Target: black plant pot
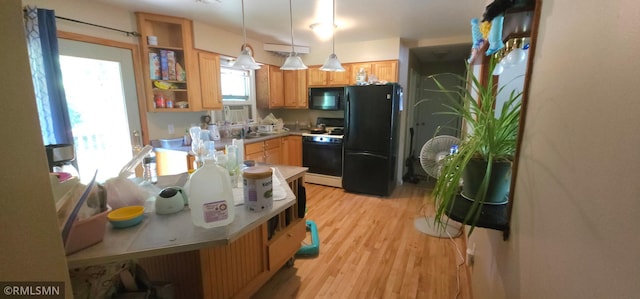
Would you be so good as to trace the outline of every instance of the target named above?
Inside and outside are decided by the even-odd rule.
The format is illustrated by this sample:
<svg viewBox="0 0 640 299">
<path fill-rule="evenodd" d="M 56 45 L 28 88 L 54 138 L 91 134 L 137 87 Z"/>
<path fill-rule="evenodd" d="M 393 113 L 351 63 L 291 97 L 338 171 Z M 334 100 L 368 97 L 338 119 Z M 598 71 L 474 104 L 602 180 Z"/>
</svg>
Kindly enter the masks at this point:
<svg viewBox="0 0 640 299">
<path fill-rule="evenodd" d="M 493 165 L 488 189 L 484 201 L 485 204 L 492 204 L 496 205 L 500 204 L 504 204 L 508 202 L 508 198 L 511 180 L 511 170 L 512 162 L 494 162 Z M 481 159 L 471 159 L 465 168 L 463 174 L 463 181 L 462 196 L 470 200 L 475 200 L 484 177 L 488 162 Z"/>
</svg>

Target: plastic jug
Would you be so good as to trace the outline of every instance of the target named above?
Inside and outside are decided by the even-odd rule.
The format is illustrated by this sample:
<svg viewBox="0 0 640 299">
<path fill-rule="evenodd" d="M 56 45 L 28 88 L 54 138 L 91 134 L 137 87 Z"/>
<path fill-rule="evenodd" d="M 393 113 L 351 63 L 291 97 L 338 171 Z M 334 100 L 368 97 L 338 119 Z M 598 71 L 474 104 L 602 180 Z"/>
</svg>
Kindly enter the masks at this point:
<svg viewBox="0 0 640 299">
<path fill-rule="evenodd" d="M 205 162 L 203 166 L 197 169 L 190 177 L 188 182 L 188 197 L 192 221 L 194 225 L 206 228 L 212 228 L 227 225 L 234 221 L 234 199 L 230 179 L 225 169 L 216 165 L 214 161 L 209 160 Z"/>
</svg>

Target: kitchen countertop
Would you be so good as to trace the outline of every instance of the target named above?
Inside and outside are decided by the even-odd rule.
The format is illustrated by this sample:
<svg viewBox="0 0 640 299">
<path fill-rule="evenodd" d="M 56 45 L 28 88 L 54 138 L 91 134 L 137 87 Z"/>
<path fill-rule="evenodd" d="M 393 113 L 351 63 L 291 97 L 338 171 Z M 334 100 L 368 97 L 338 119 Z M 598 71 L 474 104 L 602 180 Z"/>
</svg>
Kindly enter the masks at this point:
<svg viewBox="0 0 640 299">
<path fill-rule="evenodd" d="M 115 229 L 108 223 L 103 241 L 66 257 L 69 269 L 85 266 L 105 263 L 195 250 L 207 247 L 226 245 L 237 239 L 295 203 L 296 198 L 286 182 L 299 178 L 306 172 L 307 168 L 291 166 L 284 166 L 278 165 L 276 173 L 281 185 L 287 194 L 285 199 L 274 201 L 273 206 L 269 211 L 257 212 L 252 212 L 245 209 L 244 205 L 236 205 L 234 220 L 230 225 L 207 229 L 195 226 L 191 221 L 190 210 L 186 208 L 178 213 L 166 215 L 158 215 L 152 209 L 146 209 L 143 222 L 136 226 L 123 229 Z M 158 188 L 174 185 L 182 179 L 184 181 L 186 173 L 172 176 L 160 176 L 157 184 Z M 238 202 L 238 196 L 242 197 L 242 189 L 234 188 L 234 199 Z M 145 204 L 145 207 L 153 207 L 155 198 L 151 197 Z"/>
<path fill-rule="evenodd" d="M 287 136 L 292 135 L 296 135 L 300 136 L 304 133 L 309 133 L 309 129 L 305 130 L 304 129 L 300 130 L 291 130 L 278 133 L 269 134 L 265 134 L 259 137 L 247 138 L 244 139 L 244 144 L 248 144 L 260 142 L 274 138 Z M 191 151 L 191 146 L 162 147 L 161 148 L 158 140 L 151 140 L 151 144 L 157 152 L 158 151 L 169 150 L 187 152 L 187 153 Z M 219 140 L 215 141 L 215 148 L 218 150 L 224 150 L 227 145 L 231 145 L 234 138 L 228 138 L 226 137 Z"/>
</svg>

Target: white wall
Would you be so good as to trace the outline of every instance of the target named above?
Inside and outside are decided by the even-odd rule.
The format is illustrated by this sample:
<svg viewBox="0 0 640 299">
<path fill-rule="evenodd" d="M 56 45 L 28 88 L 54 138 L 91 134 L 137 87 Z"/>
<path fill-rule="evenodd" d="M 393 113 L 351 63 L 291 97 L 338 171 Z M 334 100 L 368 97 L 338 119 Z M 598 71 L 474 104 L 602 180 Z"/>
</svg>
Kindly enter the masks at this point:
<svg viewBox="0 0 640 299">
<path fill-rule="evenodd" d="M 228 32 L 204 23 L 194 21 L 194 40 L 195 48 L 214 52 L 227 56 L 236 57 L 240 54 L 240 50 L 243 43 L 241 32 L 236 33 Z M 263 50 L 263 43 L 252 39 L 247 39 L 247 43 L 250 44 L 254 51 L 254 59 L 258 62 L 268 64 L 279 65 L 283 62 L 283 58 L 272 53 Z"/>
<path fill-rule="evenodd" d="M 24 34 L 21 3 L 17 0 L 3 1 L 3 7 L 0 11 L 0 34 L 4 45 L 12 45 L 3 49 L 4 55 L 0 55 L 0 63 L 7 71 L 0 73 L 0 81 L 4 83 L 3 94 L 4 101 L 0 114 L 3 125 L 0 131 L 0 137 L 3 141 L 0 145 L 4 169 L 0 175 L 0 189 L 4 190 L 0 203 L 0 282 L 21 281 L 60 281 L 65 283 L 66 298 L 72 298 L 72 294 L 69 276 L 48 175 L 48 165 L 39 126 Z"/>
<path fill-rule="evenodd" d="M 403 176 L 407 171 L 405 168 L 405 159 L 410 153 L 409 144 L 410 140 L 410 136 L 408 133 L 408 127 L 411 127 L 407 123 L 410 114 L 413 114 L 413 108 L 409 102 L 411 90 L 409 86 L 409 64 L 410 56 L 409 45 L 401 41 L 398 46 L 398 58 L 399 62 L 398 73 L 398 82 L 403 88 L 402 110 L 400 113 L 399 121 L 398 152 L 396 167 L 396 180 L 398 184 L 403 184 Z"/>
<path fill-rule="evenodd" d="M 417 41 L 415 47 L 427 47 L 434 46 L 451 45 L 471 43 L 471 39 L 470 35 L 466 35 L 462 36 L 458 36 L 439 38 L 423 39 Z"/>
<path fill-rule="evenodd" d="M 618 0 L 609 2 L 587 1 L 577 5 L 570 1 L 543 1 L 540 29 L 536 50 L 519 171 L 516 183 L 511 239 L 503 243 L 498 232 L 481 229 L 475 231 L 470 241 L 477 244 L 476 266 L 472 273 L 474 298 L 636 298 L 640 295 L 640 252 L 640 235 L 637 231 L 637 217 L 640 213 L 640 188 L 638 182 L 640 137 L 637 131 L 640 126 L 640 102 L 637 95 L 640 73 L 640 1 Z"/>
<path fill-rule="evenodd" d="M 137 31 L 136 19 L 134 14 L 125 10 L 94 1 L 68 0 L 22 0 L 22 6 L 30 5 L 45 9 L 54 9 L 57 16 L 78 20 L 127 31 Z M 138 44 L 138 37 L 128 36 L 123 33 L 114 31 L 58 19 L 56 25 L 58 30 L 71 32 L 134 44 Z"/>
<path fill-rule="evenodd" d="M 336 42 L 335 48 L 335 52 L 341 62 L 344 63 L 369 61 L 392 60 L 399 59 L 400 39 L 398 38 L 385 39 L 360 42 L 344 42 L 340 43 Z M 328 41 L 325 48 L 319 47 L 311 49 L 309 54 L 301 56 L 305 64 L 310 65 L 322 65 L 331 53 L 331 42 Z"/>
</svg>

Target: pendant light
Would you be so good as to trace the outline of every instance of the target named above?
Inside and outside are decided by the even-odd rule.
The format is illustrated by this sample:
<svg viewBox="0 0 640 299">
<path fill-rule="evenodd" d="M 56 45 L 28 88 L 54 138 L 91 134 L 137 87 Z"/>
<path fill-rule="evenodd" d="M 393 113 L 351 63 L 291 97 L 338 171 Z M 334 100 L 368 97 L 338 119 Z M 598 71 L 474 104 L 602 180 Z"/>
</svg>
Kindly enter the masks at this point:
<svg viewBox="0 0 640 299">
<path fill-rule="evenodd" d="M 283 70 L 303 70 L 308 68 L 303 62 L 301 58 L 296 54 L 294 47 L 293 27 L 292 14 L 292 7 L 291 0 L 289 0 L 290 11 L 291 37 L 291 46 L 292 50 L 289 54 L 284 63 L 280 69 Z"/>
<path fill-rule="evenodd" d="M 254 70 L 262 68 L 256 63 L 254 59 L 249 52 L 246 41 L 246 31 L 245 27 L 244 8 L 244 0 L 242 0 L 242 18 L 243 38 L 243 42 L 241 54 L 237 58 L 233 65 L 233 67 L 237 68 Z"/>
<path fill-rule="evenodd" d="M 333 22 L 332 26 L 333 30 L 332 39 L 332 52 L 329 56 L 325 62 L 321 68 L 320 66 L 320 70 L 325 71 L 344 72 L 345 70 L 339 61 L 336 54 L 335 53 L 335 13 L 336 9 L 335 8 L 335 0 L 333 0 L 333 17 L 332 22 Z"/>
</svg>

